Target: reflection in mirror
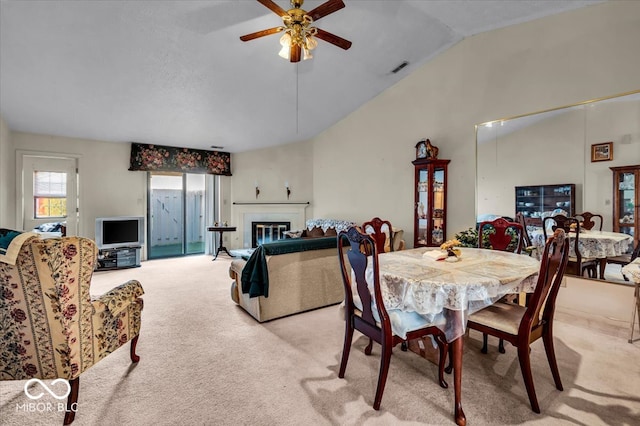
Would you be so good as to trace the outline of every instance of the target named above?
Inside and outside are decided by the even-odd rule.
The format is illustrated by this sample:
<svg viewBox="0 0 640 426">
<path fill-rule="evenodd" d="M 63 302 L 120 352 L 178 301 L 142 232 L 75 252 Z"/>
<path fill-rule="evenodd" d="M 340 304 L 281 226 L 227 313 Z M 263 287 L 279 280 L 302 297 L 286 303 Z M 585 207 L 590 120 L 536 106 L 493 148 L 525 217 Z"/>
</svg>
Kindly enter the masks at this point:
<svg viewBox="0 0 640 426">
<path fill-rule="evenodd" d="M 478 216 L 497 215 L 515 218 L 516 212 L 520 211 L 528 217 L 530 222 L 553 213 L 558 202 L 564 205 L 565 200 L 555 200 L 550 197 L 545 200 L 524 199 L 523 187 L 519 189 L 520 198 L 515 187 L 557 185 L 552 189 L 548 188 L 552 196 L 558 196 L 558 185 L 575 185 L 575 210 L 572 214 L 587 211 L 603 215 L 603 231 L 611 232 L 613 228 L 613 175 L 610 167 L 640 164 L 640 91 L 517 117 L 483 123 L 476 126 L 477 156 L 477 198 L 476 212 Z M 591 161 L 591 145 L 613 142 L 612 159 L 605 161 Z M 611 265 L 607 265 L 605 279 L 612 281 L 622 280 L 622 275 Z M 533 188 L 528 194 L 538 194 Z"/>
</svg>

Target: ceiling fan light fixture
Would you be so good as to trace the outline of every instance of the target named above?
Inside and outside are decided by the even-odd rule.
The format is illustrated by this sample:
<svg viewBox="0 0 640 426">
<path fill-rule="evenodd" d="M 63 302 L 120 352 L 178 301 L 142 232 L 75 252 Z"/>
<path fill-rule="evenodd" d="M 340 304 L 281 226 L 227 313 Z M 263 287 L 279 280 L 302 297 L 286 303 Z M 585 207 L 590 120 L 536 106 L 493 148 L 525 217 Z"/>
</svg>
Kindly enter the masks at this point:
<svg viewBox="0 0 640 426">
<path fill-rule="evenodd" d="M 303 50 L 303 58 L 301 59 L 305 60 L 312 59 L 313 57 L 310 50 L 305 48 Z"/>
<path fill-rule="evenodd" d="M 256 0 L 281 17 L 283 26 L 268 29 L 244 35 L 239 38 L 243 41 L 247 41 L 284 31 L 284 35 L 280 39 L 281 49 L 278 56 L 294 62 L 313 58 L 311 51 L 317 47 L 317 38 L 321 39 L 345 50 L 351 48 L 351 42 L 326 31 L 310 26 L 317 20 L 336 11 L 345 7 L 343 0 L 328 0 L 309 12 L 300 8 L 305 0 L 290 0 L 292 9 L 284 10 L 272 0 Z"/>
<path fill-rule="evenodd" d="M 283 58 L 289 60 L 291 42 L 292 42 L 291 36 L 287 30 L 282 36 L 280 39 L 280 43 L 282 46 L 281 50 L 279 52 L 279 56 Z"/>
</svg>

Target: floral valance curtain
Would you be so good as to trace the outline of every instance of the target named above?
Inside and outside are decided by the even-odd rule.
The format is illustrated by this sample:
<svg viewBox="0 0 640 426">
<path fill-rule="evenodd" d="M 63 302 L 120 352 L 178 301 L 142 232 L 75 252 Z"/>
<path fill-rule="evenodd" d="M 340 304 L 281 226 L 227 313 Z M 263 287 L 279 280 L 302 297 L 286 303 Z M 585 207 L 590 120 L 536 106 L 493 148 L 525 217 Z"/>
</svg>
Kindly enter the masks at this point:
<svg viewBox="0 0 640 426">
<path fill-rule="evenodd" d="M 130 166 L 129 171 L 165 171 L 189 173 L 202 173 L 231 176 L 230 165 L 230 153 L 225 152 L 211 151 L 136 143 L 132 143 L 131 148 Z"/>
</svg>

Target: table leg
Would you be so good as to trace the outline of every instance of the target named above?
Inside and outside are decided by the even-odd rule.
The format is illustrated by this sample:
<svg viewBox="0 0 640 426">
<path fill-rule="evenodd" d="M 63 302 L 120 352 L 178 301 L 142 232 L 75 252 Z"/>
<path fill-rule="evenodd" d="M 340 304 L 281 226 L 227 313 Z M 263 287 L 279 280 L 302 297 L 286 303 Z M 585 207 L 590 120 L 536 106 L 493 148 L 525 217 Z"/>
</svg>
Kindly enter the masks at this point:
<svg viewBox="0 0 640 426">
<path fill-rule="evenodd" d="M 454 380 L 455 410 L 454 415 L 456 424 L 459 426 L 466 426 L 466 418 L 462 408 L 461 399 L 462 369 L 462 360 L 464 341 L 464 334 L 452 342 L 452 353 L 454 373 Z"/>
<path fill-rule="evenodd" d="M 599 269 L 600 279 L 603 279 L 604 281 L 604 274 L 607 263 L 607 262 L 606 258 L 603 258 L 599 259 Z"/>
<path fill-rule="evenodd" d="M 219 254 L 222 249 L 229 254 L 226 249 L 222 246 L 223 238 L 223 231 L 218 231 L 219 237 L 219 243 L 214 257 L 211 261 L 215 261 L 217 258 Z"/>
<path fill-rule="evenodd" d="M 452 336 L 459 336 L 450 341 L 451 353 L 450 352 L 452 366 L 454 371 L 454 418 L 457 426 L 466 426 L 466 417 L 462 408 L 461 397 L 462 375 L 462 362 L 466 323 L 466 312 L 446 309 L 443 312 L 447 321 L 447 325 Z"/>
<path fill-rule="evenodd" d="M 635 286 L 634 297 L 635 301 L 632 312 L 630 328 L 630 336 L 628 342 L 633 344 L 634 340 L 633 338 L 636 320 L 636 315 L 640 324 L 640 283 L 636 283 Z"/>
</svg>

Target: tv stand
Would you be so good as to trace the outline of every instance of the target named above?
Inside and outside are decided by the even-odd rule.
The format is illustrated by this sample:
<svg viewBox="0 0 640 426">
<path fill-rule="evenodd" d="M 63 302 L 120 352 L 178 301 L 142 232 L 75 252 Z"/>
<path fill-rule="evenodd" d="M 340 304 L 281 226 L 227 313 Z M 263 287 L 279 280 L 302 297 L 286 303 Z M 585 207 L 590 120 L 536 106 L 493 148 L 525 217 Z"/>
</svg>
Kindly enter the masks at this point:
<svg viewBox="0 0 640 426">
<path fill-rule="evenodd" d="M 124 247 L 105 249 L 100 249 L 98 255 L 98 259 L 96 267 L 97 271 L 127 268 L 140 267 L 140 253 L 141 247 L 137 246 L 135 247 Z"/>
</svg>

